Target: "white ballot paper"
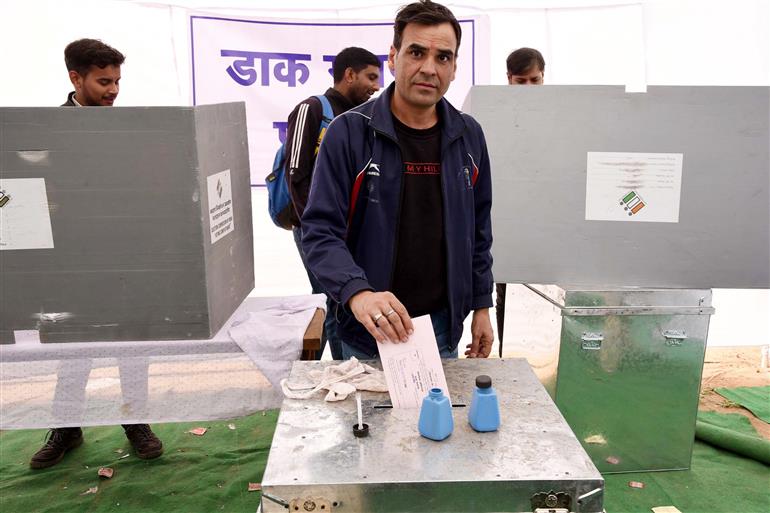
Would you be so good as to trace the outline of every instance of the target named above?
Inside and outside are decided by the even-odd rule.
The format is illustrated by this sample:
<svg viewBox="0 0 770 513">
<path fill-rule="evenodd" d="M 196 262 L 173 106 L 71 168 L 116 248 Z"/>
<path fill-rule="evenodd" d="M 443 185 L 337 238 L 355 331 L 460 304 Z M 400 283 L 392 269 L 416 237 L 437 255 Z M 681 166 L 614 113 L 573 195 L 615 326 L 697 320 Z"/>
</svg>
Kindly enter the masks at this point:
<svg viewBox="0 0 770 513">
<path fill-rule="evenodd" d="M 391 401 L 393 408 L 420 408 L 423 400 L 431 388 L 440 388 L 451 401 L 430 317 L 427 315 L 412 319 L 414 331 L 406 343 L 398 343 L 386 342 L 378 345 L 380 357 L 389 391 Z"/>
</svg>

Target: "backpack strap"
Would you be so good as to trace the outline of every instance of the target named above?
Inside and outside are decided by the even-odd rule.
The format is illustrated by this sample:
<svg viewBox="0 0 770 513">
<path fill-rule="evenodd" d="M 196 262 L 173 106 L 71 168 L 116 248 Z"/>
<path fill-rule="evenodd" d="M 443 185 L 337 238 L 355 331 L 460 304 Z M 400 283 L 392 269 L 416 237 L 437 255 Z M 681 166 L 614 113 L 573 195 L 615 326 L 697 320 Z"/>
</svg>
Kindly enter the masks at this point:
<svg viewBox="0 0 770 513">
<path fill-rule="evenodd" d="M 321 143 L 325 135 L 327 129 L 334 117 L 333 111 L 330 103 L 328 99 L 325 95 L 315 95 L 321 104 L 322 108 L 322 121 L 321 121 L 314 154 L 317 156 Z"/>
<path fill-rule="evenodd" d="M 330 124 L 334 117 L 333 110 L 330 103 L 328 99 L 325 95 L 315 95 L 321 104 L 323 113 L 323 117 L 321 125 L 321 129 L 326 128 Z"/>
</svg>

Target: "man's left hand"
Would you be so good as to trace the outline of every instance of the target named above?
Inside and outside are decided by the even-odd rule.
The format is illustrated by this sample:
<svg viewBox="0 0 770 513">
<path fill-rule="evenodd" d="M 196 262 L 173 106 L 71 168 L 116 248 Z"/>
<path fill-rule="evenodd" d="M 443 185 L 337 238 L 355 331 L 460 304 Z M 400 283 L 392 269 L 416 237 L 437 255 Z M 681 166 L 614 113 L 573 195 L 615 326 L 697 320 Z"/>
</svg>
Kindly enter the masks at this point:
<svg viewBox="0 0 770 513">
<path fill-rule="evenodd" d="M 494 336 L 489 314 L 489 308 L 474 310 L 471 327 L 472 343 L 466 346 L 465 356 L 469 358 L 487 358 L 491 352 Z"/>
</svg>

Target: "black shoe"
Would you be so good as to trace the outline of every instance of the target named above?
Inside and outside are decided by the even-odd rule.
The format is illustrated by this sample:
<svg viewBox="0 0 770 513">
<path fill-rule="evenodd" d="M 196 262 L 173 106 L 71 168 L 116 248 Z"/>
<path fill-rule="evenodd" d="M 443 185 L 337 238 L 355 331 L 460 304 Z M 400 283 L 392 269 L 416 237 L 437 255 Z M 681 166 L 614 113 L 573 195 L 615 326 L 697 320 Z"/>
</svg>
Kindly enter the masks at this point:
<svg viewBox="0 0 770 513">
<path fill-rule="evenodd" d="M 138 424 L 134 425 L 123 425 L 125 433 L 133 448 L 137 457 L 144 459 L 151 459 L 159 457 L 163 452 L 163 448 L 162 443 L 152 431 L 149 425 L 145 424 Z"/>
<path fill-rule="evenodd" d="M 78 447 L 83 443 L 83 437 L 82 430 L 78 427 L 73 428 L 58 428 L 49 430 L 48 438 L 44 446 L 34 454 L 30 461 L 30 467 L 34 469 L 40 469 L 50 467 L 60 462 L 68 450 Z"/>
</svg>

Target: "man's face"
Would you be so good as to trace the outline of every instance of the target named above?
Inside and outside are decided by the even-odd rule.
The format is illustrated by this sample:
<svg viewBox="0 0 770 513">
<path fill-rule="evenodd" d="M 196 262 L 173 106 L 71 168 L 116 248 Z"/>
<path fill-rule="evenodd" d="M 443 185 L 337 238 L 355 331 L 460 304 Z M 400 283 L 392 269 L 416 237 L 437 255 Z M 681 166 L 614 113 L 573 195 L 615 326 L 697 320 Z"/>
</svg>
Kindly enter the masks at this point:
<svg viewBox="0 0 770 513">
<path fill-rule="evenodd" d="M 513 75 L 508 72 L 508 81 L 509 85 L 542 85 L 544 77 L 543 71 L 539 69 L 537 65 L 533 65 L 523 73 L 519 75 Z"/>
<path fill-rule="evenodd" d="M 444 23 L 437 25 L 425 25 L 410 23 L 404 28 L 400 51 L 391 46 L 388 60 L 388 64 L 395 77 L 395 89 L 393 102 L 402 108 L 417 111 L 433 108 L 445 94 L 455 77 L 457 39 L 450 23 Z"/>
<path fill-rule="evenodd" d="M 119 82 L 121 78 L 120 66 L 108 65 L 102 69 L 96 66 L 91 66 L 84 77 L 72 69 L 69 73 L 71 81 L 76 91 L 76 98 L 81 105 L 86 106 L 112 106 L 119 92 Z"/>
<path fill-rule="evenodd" d="M 354 105 L 359 105 L 369 100 L 372 95 L 380 89 L 379 81 L 380 77 L 380 71 L 379 67 L 373 65 L 370 65 L 356 73 L 352 71 L 352 67 L 347 69 L 352 73 L 353 81 L 350 87 L 349 92 L 350 99 Z"/>
</svg>

